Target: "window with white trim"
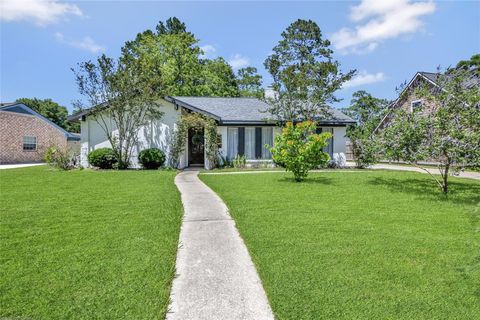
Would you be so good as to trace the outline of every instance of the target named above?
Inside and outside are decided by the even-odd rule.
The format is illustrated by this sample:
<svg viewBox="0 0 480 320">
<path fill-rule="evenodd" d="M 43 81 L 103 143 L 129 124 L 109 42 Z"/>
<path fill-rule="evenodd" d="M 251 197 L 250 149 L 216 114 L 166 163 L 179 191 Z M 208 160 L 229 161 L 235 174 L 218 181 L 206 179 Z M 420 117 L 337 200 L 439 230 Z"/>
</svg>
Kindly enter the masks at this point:
<svg viewBox="0 0 480 320">
<path fill-rule="evenodd" d="M 23 139 L 23 150 L 26 151 L 35 151 L 37 148 L 37 140 L 35 136 L 24 136 Z"/>
<path fill-rule="evenodd" d="M 411 102 L 410 107 L 410 111 L 412 112 L 416 112 L 421 111 L 422 107 L 422 100 L 415 100 Z"/>
</svg>

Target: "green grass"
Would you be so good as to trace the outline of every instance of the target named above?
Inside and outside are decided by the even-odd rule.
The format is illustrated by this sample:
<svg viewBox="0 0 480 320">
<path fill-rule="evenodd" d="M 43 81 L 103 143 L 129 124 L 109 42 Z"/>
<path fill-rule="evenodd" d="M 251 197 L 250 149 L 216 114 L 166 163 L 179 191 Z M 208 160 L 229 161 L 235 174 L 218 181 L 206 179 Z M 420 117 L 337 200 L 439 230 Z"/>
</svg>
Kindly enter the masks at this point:
<svg viewBox="0 0 480 320">
<path fill-rule="evenodd" d="M 275 315 L 279 319 L 478 319 L 480 315 L 480 254 L 479 247 L 480 185 L 478 181 L 452 178 L 451 193 L 447 201 L 427 175 L 410 172 L 364 172 L 336 172 L 314 173 L 303 183 L 292 182 L 291 174 L 201 175 L 201 179 L 214 189 L 227 203 L 256 265 Z"/>
<path fill-rule="evenodd" d="M 168 305 L 170 285 L 174 274 L 174 268 L 182 208 L 179 195 L 173 183 L 175 172 L 147 171 L 81 171 L 59 172 L 42 166 L 22 169 L 0 170 L 0 276 L 0 318 L 31 319 L 163 319 Z"/>
</svg>

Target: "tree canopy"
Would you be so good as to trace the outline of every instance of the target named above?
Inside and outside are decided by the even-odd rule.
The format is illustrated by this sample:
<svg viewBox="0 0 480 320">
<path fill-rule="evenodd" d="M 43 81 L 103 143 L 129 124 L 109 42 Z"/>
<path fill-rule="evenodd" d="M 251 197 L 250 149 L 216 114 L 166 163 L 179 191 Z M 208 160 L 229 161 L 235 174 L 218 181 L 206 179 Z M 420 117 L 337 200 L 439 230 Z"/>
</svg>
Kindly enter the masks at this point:
<svg viewBox="0 0 480 320">
<path fill-rule="evenodd" d="M 66 107 L 62 106 L 55 102 L 50 99 L 26 98 L 21 98 L 16 100 L 16 102 L 22 103 L 51 121 L 64 129 L 68 131 L 75 132 L 80 132 L 79 123 L 72 123 L 67 121 L 68 112 Z"/>
<path fill-rule="evenodd" d="M 237 81 L 238 87 L 240 94 L 240 96 L 245 97 L 252 97 L 262 99 L 264 96 L 264 90 L 262 87 L 262 76 L 258 74 L 257 68 L 253 67 L 247 67 L 237 70 Z"/>
<path fill-rule="evenodd" d="M 333 51 L 330 47 L 330 41 L 322 38 L 320 27 L 313 21 L 300 19 L 292 23 L 281 35 L 283 37 L 273 49 L 273 53 L 265 60 L 264 65 L 273 78 L 273 88 L 277 94 L 271 102 L 272 106 L 271 112 L 283 120 L 311 119 L 326 111 L 329 103 L 339 101 L 334 94 L 340 88 L 343 83 L 351 78 L 355 71 L 350 71 L 344 74 L 340 70 L 340 64 L 332 58 Z"/>
<path fill-rule="evenodd" d="M 137 60 L 140 66 L 146 69 L 143 73 L 149 75 L 151 86 L 167 95 L 202 96 L 238 96 L 238 88 L 233 71 L 223 57 L 211 60 L 202 58 L 203 53 L 198 44 L 199 40 L 191 32 L 187 31 L 186 25 L 174 16 L 165 22 L 160 21 L 156 28 L 156 32 L 148 30 L 138 34 L 135 40 L 126 42 L 122 50 L 121 61 Z"/>
</svg>

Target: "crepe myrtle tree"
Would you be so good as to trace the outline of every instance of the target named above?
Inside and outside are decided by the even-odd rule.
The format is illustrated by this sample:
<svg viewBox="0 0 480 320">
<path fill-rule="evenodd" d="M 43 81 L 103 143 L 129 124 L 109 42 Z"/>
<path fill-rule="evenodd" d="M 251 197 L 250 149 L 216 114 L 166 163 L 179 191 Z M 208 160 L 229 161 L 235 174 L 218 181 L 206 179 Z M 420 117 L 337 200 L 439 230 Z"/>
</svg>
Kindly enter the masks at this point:
<svg viewBox="0 0 480 320">
<path fill-rule="evenodd" d="M 419 165 L 419 161 L 436 161 L 441 178 L 430 174 L 444 194 L 449 193 L 449 174 L 456 174 L 466 168 L 480 168 L 480 90 L 477 86 L 469 84 L 475 75 L 469 70 L 457 69 L 448 69 L 438 77 L 437 86 L 427 85 L 416 88 L 416 94 L 424 100 L 424 104 L 433 107 L 429 112 L 397 110 L 392 122 L 382 133 L 384 152 L 387 158 L 393 160 L 402 160 L 415 165 L 429 173 L 427 169 Z"/>
<path fill-rule="evenodd" d="M 77 107 L 82 110 L 86 104 L 91 108 L 91 116 L 101 127 L 111 145 L 117 159 L 119 169 L 125 169 L 129 167 L 129 161 L 134 147 L 138 141 L 138 129 L 152 120 L 161 118 L 163 114 L 160 109 L 159 100 L 161 96 L 159 88 L 151 83 L 152 75 L 147 72 L 148 68 L 139 65 L 137 60 L 124 55 L 121 60 L 116 61 L 102 54 L 94 63 L 90 61 L 79 64 L 77 69 L 73 69 L 79 91 L 86 99 L 85 103 L 78 102 Z"/>
<path fill-rule="evenodd" d="M 323 148 L 327 146 L 328 142 L 332 135 L 329 133 L 316 134 L 316 123 L 312 121 L 306 121 L 297 123 L 287 122 L 280 135 L 275 138 L 274 147 L 268 148 L 272 154 L 273 161 L 278 165 L 293 173 L 295 181 L 299 182 L 303 180 L 307 177 L 309 171 L 318 167 L 326 164 L 330 158 L 328 154 L 323 152 Z"/>
<path fill-rule="evenodd" d="M 344 74 L 340 70 L 340 64 L 333 59 L 333 51 L 330 47 L 330 41 L 322 38 L 322 33 L 319 27 L 314 21 L 300 19 L 292 23 L 281 35 L 283 37 L 273 49 L 273 53 L 265 60 L 264 65 L 271 75 L 273 79 L 272 87 L 275 92 L 274 96 L 267 99 L 271 107 L 268 111 L 277 117 L 280 122 L 299 120 L 312 120 L 323 114 L 328 114 L 328 103 L 339 101 L 334 94 L 340 88 L 342 84 L 353 76 L 355 71 L 350 71 Z"/>
</svg>

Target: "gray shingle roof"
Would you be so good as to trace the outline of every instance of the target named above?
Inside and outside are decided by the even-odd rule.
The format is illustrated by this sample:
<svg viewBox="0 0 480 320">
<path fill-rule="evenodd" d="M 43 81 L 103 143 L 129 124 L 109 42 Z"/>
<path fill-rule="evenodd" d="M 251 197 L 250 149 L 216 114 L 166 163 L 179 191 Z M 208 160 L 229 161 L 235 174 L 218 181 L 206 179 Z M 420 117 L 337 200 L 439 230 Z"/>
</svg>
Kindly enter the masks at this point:
<svg viewBox="0 0 480 320">
<path fill-rule="evenodd" d="M 201 112 L 213 117 L 218 120 L 223 124 L 262 123 L 272 122 L 273 116 L 266 112 L 268 105 L 266 102 L 253 98 L 231 97 L 192 97 L 177 96 L 173 97 L 167 97 L 167 100 L 178 104 L 188 109 Z M 354 123 L 354 120 L 334 108 L 330 109 L 332 116 L 327 119 L 321 119 L 319 123 L 342 124 Z"/>
<path fill-rule="evenodd" d="M 10 112 L 24 114 L 28 114 L 36 117 L 46 122 L 60 131 L 64 134 L 68 141 L 80 141 L 81 139 L 80 134 L 71 133 L 67 131 L 50 120 L 36 112 L 24 104 L 15 102 L 16 103 L 4 103 L 0 104 L 0 110 L 6 112 Z"/>
<path fill-rule="evenodd" d="M 480 78 L 472 72 L 472 76 L 464 83 L 461 85 L 466 87 L 464 88 L 471 88 L 476 86 L 476 87 L 480 86 Z M 420 74 L 429 80 L 435 83 L 439 81 L 440 74 L 438 73 L 424 72 L 419 72 L 419 74 Z M 448 79 L 453 77 L 453 75 L 447 75 L 443 75 Z"/>
</svg>

